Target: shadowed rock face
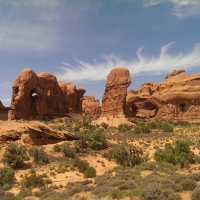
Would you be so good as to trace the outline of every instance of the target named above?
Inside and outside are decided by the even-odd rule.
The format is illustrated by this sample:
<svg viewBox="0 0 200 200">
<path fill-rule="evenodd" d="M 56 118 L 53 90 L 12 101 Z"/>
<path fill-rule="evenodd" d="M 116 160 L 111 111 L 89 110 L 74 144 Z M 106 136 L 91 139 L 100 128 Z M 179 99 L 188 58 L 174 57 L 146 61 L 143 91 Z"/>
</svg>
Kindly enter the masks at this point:
<svg viewBox="0 0 200 200">
<path fill-rule="evenodd" d="M 173 70 L 172 74 L 168 74 L 163 82 L 157 84 L 155 83 L 145 83 L 136 91 L 131 90 L 127 93 L 125 114 L 130 117 L 153 118 L 157 118 L 175 120 L 179 119 L 188 120 L 196 120 L 200 119 L 200 74 L 191 75 L 187 75 L 184 70 Z"/>
<path fill-rule="evenodd" d="M 118 67 L 111 70 L 111 71 L 107 77 L 106 87 L 105 90 L 102 100 L 101 117 L 111 116 L 114 117 L 118 117 L 119 115 L 123 115 L 124 113 L 126 102 L 127 89 L 131 82 L 130 75 L 128 69 L 127 69 L 123 67 Z"/>
<path fill-rule="evenodd" d="M 32 69 L 27 68 L 23 70 L 19 76 L 15 79 L 12 85 L 12 91 L 11 109 L 9 112 L 9 119 L 25 118 L 47 116 L 62 116 L 69 112 L 75 112 L 73 113 L 79 112 L 77 104 L 78 99 L 77 94 L 77 90 L 75 85 L 71 83 L 65 83 L 58 84 L 56 77 L 46 72 L 41 73 L 37 75 L 35 73 Z"/>
<path fill-rule="evenodd" d="M 82 104 L 83 114 L 87 116 L 91 116 L 95 118 L 101 117 L 100 116 L 101 112 L 101 108 L 99 100 L 94 98 L 94 96 L 85 96 L 84 95 Z"/>
<path fill-rule="evenodd" d="M 0 120 L 8 120 L 8 111 L 11 109 L 9 107 L 5 107 L 0 100 Z"/>
</svg>

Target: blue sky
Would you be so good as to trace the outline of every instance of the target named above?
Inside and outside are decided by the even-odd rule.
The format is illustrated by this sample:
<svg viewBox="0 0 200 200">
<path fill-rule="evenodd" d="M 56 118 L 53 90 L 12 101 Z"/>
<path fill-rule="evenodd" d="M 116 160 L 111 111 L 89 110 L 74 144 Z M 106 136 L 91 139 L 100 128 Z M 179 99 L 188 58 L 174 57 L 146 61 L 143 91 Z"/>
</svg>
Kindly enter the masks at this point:
<svg viewBox="0 0 200 200">
<path fill-rule="evenodd" d="M 191 74 L 200 72 L 200 0 L 41 0 L 0 0 L 0 99 L 4 105 L 9 106 L 12 93 L 11 84 L 24 68 L 32 68 L 36 73 L 45 72 L 49 72 L 55 75 L 59 81 L 69 81 L 75 83 L 77 87 L 85 87 L 87 91 L 85 95 L 93 95 L 101 100 L 105 87 L 106 78 L 111 69 L 117 66 L 123 66 L 129 68 L 132 78 L 131 89 L 138 89 L 141 84 L 145 82 L 159 82 L 164 80 L 165 74 L 170 72 L 174 69 L 185 69 L 188 74 Z"/>
</svg>

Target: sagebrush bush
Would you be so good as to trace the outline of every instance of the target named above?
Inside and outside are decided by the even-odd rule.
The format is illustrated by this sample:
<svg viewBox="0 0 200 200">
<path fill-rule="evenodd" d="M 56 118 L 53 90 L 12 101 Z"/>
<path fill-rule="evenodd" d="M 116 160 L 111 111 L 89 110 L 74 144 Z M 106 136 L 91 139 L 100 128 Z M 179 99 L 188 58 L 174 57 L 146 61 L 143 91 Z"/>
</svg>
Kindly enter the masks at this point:
<svg viewBox="0 0 200 200">
<path fill-rule="evenodd" d="M 125 123 L 121 124 L 118 126 L 118 131 L 121 132 L 125 132 L 130 130 L 134 127 L 132 125 L 124 124 Z"/>
<path fill-rule="evenodd" d="M 200 186 L 199 186 L 195 188 L 191 195 L 191 200 L 199 200 L 200 198 Z"/>
<path fill-rule="evenodd" d="M 136 126 L 135 125 L 134 132 L 134 133 L 138 134 L 139 133 L 150 133 L 151 132 L 150 128 L 146 125 L 145 124 L 141 124 Z"/>
<path fill-rule="evenodd" d="M 173 126 L 170 125 L 165 123 L 162 128 L 162 130 L 164 133 L 167 132 L 173 132 L 174 131 Z"/>
<path fill-rule="evenodd" d="M 41 175 L 33 174 L 29 175 L 30 176 L 26 175 L 25 175 L 24 179 L 22 181 L 22 186 L 25 188 L 30 189 L 38 187 L 41 187 L 45 185 L 45 181 L 42 177 Z"/>
<path fill-rule="evenodd" d="M 149 185 L 146 187 L 144 189 L 141 193 L 139 197 L 140 197 L 140 200 L 151 200 L 149 199 L 154 200 L 180 200 L 182 199 L 179 194 L 174 192 L 172 189 L 167 188 L 163 188 L 159 185 L 155 184 L 153 185 Z"/>
<path fill-rule="evenodd" d="M 63 143 L 61 147 L 61 151 L 63 152 L 66 157 L 71 158 L 75 158 L 76 154 L 75 153 L 75 149 L 71 148 L 68 143 L 64 142 L 66 143 Z"/>
<path fill-rule="evenodd" d="M 77 167 L 79 171 L 79 172 L 83 173 L 85 178 L 92 178 L 96 176 L 96 172 L 95 168 L 91 167 L 87 161 L 85 161 L 81 160 L 77 158 L 73 160 L 73 163 L 74 167 Z"/>
</svg>

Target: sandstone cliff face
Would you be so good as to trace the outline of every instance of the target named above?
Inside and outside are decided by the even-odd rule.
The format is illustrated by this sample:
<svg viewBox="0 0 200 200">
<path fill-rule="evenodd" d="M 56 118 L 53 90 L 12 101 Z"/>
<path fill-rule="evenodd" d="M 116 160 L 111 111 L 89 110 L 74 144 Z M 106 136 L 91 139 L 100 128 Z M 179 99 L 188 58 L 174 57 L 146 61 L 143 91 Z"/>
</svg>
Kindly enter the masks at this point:
<svg viewBox="0 0 200 200">
<path fill-rule="evenodd" d="M 186 120 L 196 120 L 200 119 L 200 74 L 191 75 L 187 75 L 184 70 L 175 70 L 170 74 L 166 75 L 166 79 L 162 82 L 157 84 L 153 83 L 146 83 L 141 86 L 136 92 L 132 90 L 128 92 L 126 99 L 126 105 L 125 114 L 130 117 L 153 118 L 157 118 L 175 120 L 179 119 Z"/>
<path fill-rule="evenodd" d="M 124 115 L 124 113 L 126 102 L 127 89 L 131 82 L 130 75 L 128 69 L 127 69 L 123 67 L 119 67 L 112 69 L 108 76 L 107 79 L 105 91 L 103 96 L 102 100 L 101 117 L 111 116 L 115 118 L 121 115 Z"/>
<path fill-rule="evenodd" d="M 28 68 L 23 70 L 19 76 L 15 79 L 12 85 L 12 91 L 11 109 L 9 112 L 9 119 L 15 119 L 28 118 L 32 117 L 32 118 L 44 116 L 62 116 L 69 112 L 74 113 L 78 112 L 77 99 L 77 91 L 76 86 L 72 83 L 58 83 L 56 77 L 49 73 L 45 72 L 36 75 L 35 72 L 31 69 Z"/>
<path fill-rule="evenodd" d="M 101 114 L 101 108 L 99 100 L 94 98 L 94 96 L 84 96 L 83 99 L 82 107 L 83 115 L 95 117 L 93 118 L 99 118 Z"/>
</svg>

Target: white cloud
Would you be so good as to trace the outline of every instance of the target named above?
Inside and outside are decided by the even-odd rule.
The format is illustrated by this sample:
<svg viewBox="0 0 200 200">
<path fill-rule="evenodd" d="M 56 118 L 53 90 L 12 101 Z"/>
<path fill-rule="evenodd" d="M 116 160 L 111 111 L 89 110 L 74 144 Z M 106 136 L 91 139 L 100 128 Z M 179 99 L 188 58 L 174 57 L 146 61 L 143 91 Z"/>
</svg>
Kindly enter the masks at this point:
<svg viewBox="0 0 200 200">
<path fill-rule="evenodd" d="M 119 66 L 123 66 L 129 69 L 130 73 L 132 76 L 140 74 L 153 74 L 157 73 L 159 74 L 164 73 L 168 73 L 175 69 L 194 69 L 200 67 L 200 43 L 196 44 L 192 50 L 192 51 L 185 55 L 181 53 L 175 55 L 171 55 L 167 52 L 172 45 L 172 43 L 162 46 L 159 57 L 152 57 L 150 58 L 146 56 L 142 55 L 142 48 L 139 48 L 137 52 L 136 52 L 138 59 L 133 59 L 129 61 L 124 60 L 114 55 L 104 56 L 105 62 L 96 62 L 92 64 L 81 61 L 77 61 L 78 66 L 72 66 L 68 63 L 62 63 L 61 70 L 62 72 L 56 74 L 58 80 L 73 81 L 83 81 L 87 80 L 90 81 L 105 80 L 108 74 L 114 67 Z"/>
<path fill-rule="evenodd" d="M 191 16 L 196 16 L 194 15 L 200 14 L 200 1 L 198 0 L 143 0 L 143 4 L 145 7 L 149 7 L 164 3 L 170 3 L 174 4 L 173 11 L 173 15 L 174 15 L 179 18 L 183 18 Z"/>
</svg>

